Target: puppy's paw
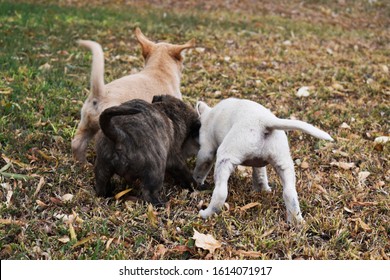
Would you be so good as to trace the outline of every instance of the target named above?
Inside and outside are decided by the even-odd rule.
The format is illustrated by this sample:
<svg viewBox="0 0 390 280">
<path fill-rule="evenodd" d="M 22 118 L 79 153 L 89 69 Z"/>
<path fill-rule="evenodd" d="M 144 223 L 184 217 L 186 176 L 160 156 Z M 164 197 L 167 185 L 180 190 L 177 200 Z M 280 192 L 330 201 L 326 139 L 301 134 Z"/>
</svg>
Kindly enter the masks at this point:
<svg viewBox="0 0 390 280">
<path fill-rule="evenodd" d="M 305 223 L 305 221 L 300 213 L 296 215 L 288 215 L 287 220 L 290 225 L 298 227 L 304 225 Z"/>
<path fill-rule="evenodd" d="M 212 214 L 206 209 L 204 210 L 200 210 L 199 213 L 200 217 L 204 219 L 206 219 Z"/>
<path fill-rule="evenodd" d="M 209 182 L 205 182 L 202 184 L 198 184 L 197 190 L 198 189 L 200 191 L 209 190 L 213 189 L 212 188 L 211 184 L 207 183 Z"/>
</svg>

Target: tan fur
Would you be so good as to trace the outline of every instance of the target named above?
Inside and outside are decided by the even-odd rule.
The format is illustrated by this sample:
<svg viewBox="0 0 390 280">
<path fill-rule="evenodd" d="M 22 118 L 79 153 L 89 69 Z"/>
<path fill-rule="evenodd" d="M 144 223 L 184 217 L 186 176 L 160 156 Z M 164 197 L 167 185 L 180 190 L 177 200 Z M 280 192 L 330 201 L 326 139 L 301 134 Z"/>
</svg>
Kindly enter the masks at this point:
<svg viewBox="0 0 390 280">
<path fill-rule="evenodd" d="M 117 106 L 126 101 L 136 98 L 151 102 L 154 95 L 164 94 L 171 95 L 182 100 L 180 89 L 181 72 L 183 67 L 181 52 L 186 49 L 194 47 L 195 43 L 193 39 L 182 45 L 177 45 L 166 43 L 155 43 L 146 38 L 139 28 L 136 28 L 135 33 L 136 37 L 142 48 L 142 54 L 145 60 L 145 66 L 143 70 L 138 73 L 126 76 L 113 81 L 105 85 L 104 82 L 104 55 L 101 47 L 97 42 L 83 40 L 77 41 L 80 45 L 92 50 L 91 92 L 84 104 L 81 111 L 81 119 L 75 135 L 72 141 L 72 151 L 74 159 L 81 162 L 86 162 L 86 150 L 89 142 L 99 130 L 99 114 L 108 107 Z"/>
</svg>

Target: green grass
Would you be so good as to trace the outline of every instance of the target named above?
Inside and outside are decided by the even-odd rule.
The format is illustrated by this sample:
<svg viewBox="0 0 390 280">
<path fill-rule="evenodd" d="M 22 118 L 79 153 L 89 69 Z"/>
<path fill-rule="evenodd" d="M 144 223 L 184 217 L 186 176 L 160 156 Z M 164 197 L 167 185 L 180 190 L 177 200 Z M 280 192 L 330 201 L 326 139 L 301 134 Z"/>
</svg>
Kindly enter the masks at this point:
<svg viewBox="0 0 390 280">
<path fill-rule="evenodd" d="M 175 6 L 151 5 L 146 1 L 120 6 L 116 2 L 80 1 L 70 4 L 66 1 L 0 1 L 0 219 L 0 257 L 4 259 L 219 259 L 250 258 L 239 252 L 257 252 L 256 259 L 390 259 L 389 234 L 389 144 L 374 144 L 375 137 L 389 135 L 390 55 L 389 49 L 390 35 L 388 28 L 390 7 L 384 0 L 371 5 L 362 0 L 343 5 L 336 1 L 277 1 L 273 3 L 246 1 L 225 6 L 220 1 L 185 1 Z M 281 117 L 302 119 L 322 128 L 336 139 L 336 143 L 326 143 L 297 132 L 289 132 L 292 157 L 308 163 L 309 169 L 296 165 L 297 189 L 306 224 L 300 230 L 287 226 L 280 183 L 273 170 L 269 169 L 272 194 L 256 194 L 251 191 L 251 171 L 234 173 L 229 182 L 228 209 L 205 221 L 197 216 L 200 201 L 209 203 L 211 192 L 197 192 L 190 194 L 166 183 L 164 193 L 170 197 L 167 207 L 154 210 L 155 221 L 151 220 L 147 205 L 138 202 L 96 198 L 93 189 L 93 171 L 76 165 L 71 158 L 70 143 L 80 118 L 80 109 L 87 95 L 92 56 L 74 43 L 80 38 L 95 40 L 102 44 L 106 57 L 106 82 L 142 68 L 143 62 L 133 31 L 137 25 L 151 40 L 183 43 L 194 37 L 199 48 L 187 52 L 182 80 L 182 91 L 185 100 L 192 103 L 201 98 L 212 105 L 229 96 L 248 98 L 261 103 Z M 209 233 L 223 244 L 212 256 L 205 250 L 196 247 L 193 238 L 194 229 L 202 233 Z M 312 86 L 310 97 L 298 98 L 294 93 L 302 86 Z M 332 162 L 354 162 L 356 167 L 346 170 L 333 166 Z M 242 212 L 240 207 L 252 202 L 260 202 L 257 206 Z M 371 172 L 365 181 L 358 181 L 362 171 Z M 62 221 L 60 215 L 74 215 L 71 222 Z M 74 197 L 67 203 L 60 198 L 67 193 Z M 88 151 L 91 161 L 94 157 L 92 145 Z M 340 127 L 345 121 L 351 129 Z"/>
</svg>

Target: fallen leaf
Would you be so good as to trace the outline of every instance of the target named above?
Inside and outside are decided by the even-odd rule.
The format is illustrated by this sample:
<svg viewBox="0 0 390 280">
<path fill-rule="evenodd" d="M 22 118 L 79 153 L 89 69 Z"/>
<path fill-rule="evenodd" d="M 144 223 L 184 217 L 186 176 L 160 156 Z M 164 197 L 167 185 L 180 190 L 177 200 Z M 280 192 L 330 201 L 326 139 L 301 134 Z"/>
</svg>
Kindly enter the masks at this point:
<svg viewBox="0 0 390 280">
<path fill-rule="evenodd" d="M 340 126 L 340 128 L 347 129 L 349 129 L 350 131 L 351 128 L 347 123 L 343 122 Z"/>
<path fill-rule="evenodd" d="M 13 224 L 19 225 L 21 226 L 26 224 L 27 223 L 18 220 L 6 219 L 0 219 L 0 224 L 10 225 Z"/>
<path fill-rule="evenodd" d="M 371 173 L 367 171 L 362 171 L 358 173 L 358 180 L 360 184 L 364 184 L 366 179 Z"/>
<path fill-rule="evenodd" d="M 358 220 L 361 228 L 366 231 L 371 232 L 372 230 L 369 226 L 369 225 L 364 222 L 359 218 Z"/>
<path fill-rule="evenodd" d="M 383 144 L 387 143 L 390 139 L 390 137 L 386 136 L 379 136 L 381 137 L 376 137 L 374 141 L 375 143 L 379 143 Z"/>
<path fill-rule="evenodd" d="M 77 237 L 73 226 L 72 223 L 69 223 L 69 229 L 70 239 L 73 241 L 77 241 Z"/>
<path fill-rule="evenodd" d="M 56 239 L 62 243 L 64 243 L 64 244 L 69 242 L 70 240 L 71 239 L 67 236 L 63 236 L 63 237 Z"/>
<path fill-rule="evenodd" d="M 44 208 L 48 207 L 49 205 L 46 204 L 40 200 L 36 200 L 37 205 Z"/>
<path fill-rule="evenodd" d="M 86 243 L 93 239 L 95 236 L 93 235 L 91 235 L 79 241 L 72 246 L 72 250 L 73 249 Z"/>
<path fill-rule="evenodd" d="M 332 153 L 345 157 L 347 157 L 350 155 L 348 153 L 338 150 L 332 150 Z"/>
<path fill-rule="evenodd" d="M 47 71 L 51 69 L 53 67 L 48 63 L 46 63 L 42 65 L 39 67 L 39 70 Z"/>
<path fill-rule="evenodd" d="M 321 193 L 325 194 L 329 194 L 327 193 L 329 192 L 320 185 L 315 183 L 316 184 L 313 184 L 314 187 L 318 189 Z"/>
<path fill-rule="evenodd" d="M 113 197 L 117 200 L 118 200 L 123 196 L 132 190 L 131 188 L 129 189 L 127 189 L 118 193 Z"/>
<path fill-rule="evenodd" d="M 149 221 L 152 226 L 153 227 L 157 227 L 157 219 L 155 211 L 154 213 L 153 205 L 151 204 L 149 204 L 147 210 L 147 216 Z"/>
<path fill-rule="evenodd" d="M 73 199 L 74 195 L 67 193 L 69 194 L 66 194 L 61 197 L 62 201 L 66 201 L 64 202 L 71 201 Z"/>
<path fill-rule="evenodd" d="M 41 189 L 42 187 L 45 183 L 44 177 L 40 177 L 40 180 L 35 191 L 33 195 L 35 197 Z"/>
<path fill-rule="evenodd" d="M 343 85 L 342 85 L 338 83 L 333 83 L 331 87 L 335 90 L 341 91 L 345 90 L 344 89 Z"/>
<path fill-rule="evenodd" d="M 273 233 L 273 232 L 275 229 L 275 227 L 272 227 L 272 228 L 265 232 L 260 236 L 260 239 L 264 238 L 268 236 Z"/>
<path fill-rule="evenodd" d="M 242 256 L 254 258 L 258 258 L 262 256 L 262 253 L 261 252 L 251 251 L 238 250 L 233 252 L 233 253 L 237 255 Z"/>
<path fill-rule="evenodd" d="M 304 86 L 300 88 L 299 89 L 296 94 L 297 97 L 306 97 L 310 95 L 309 88 L 310 87 Z"/>
<path fill-rule="evenodd" d="M 8 208 L 10 206 L 13 193 L 13 192 L 12 190 L 8 190 L 7 192 L 6 199 L 6 207 Z"/>
<path fill-rule="evenodd" d="M 344 207 L 344 210 L 349 213 L 354 213 L 354 211 L 346 207 Z"/>
<path fill-rule="evenodd" d="M 387 65 L 381 65 L 381 67 L 383 71 L 385 74 L 389 74 L 389 69 Z"/>
<path fill-rule="evenodd" d="M 212 235 L 208 234 L 207 235 L 200 233 L 194 229 L 194 234 L 192 238 L 195 240 L 195 246 L 199 248 L 201 248 L 207 250 L 212 254 L 213 254 L 215 250 L 221 247 L 221 243 L 215 239 Z"/>
<path fill-rule="evenodd" d="M 251 203 L 250 203 L 244 206 L 239 208 L 241 211 L 244 211 L 257 206 L 261 204 L 258 202 L 253 202 Z"/>
<path fill-rule="evenodd" d="M 153 256 L 152 259 L 155 260 L 162 258 L 168 250 L 167 249 L 163 244 L 158 244 Z"/>
<path fill-rule="evenodd" d="M 379 204 L 379 203 L 375 201 L 373 202 L 367 201 L 369 202 L 355 201 L 354 201 L 350 204 L 354 205 L 363 206 L 375 206 Z"/>
<path fill-rule="evenodd" d="M 335 166 L 336 166 L 345 170 L 347 170 L 351 169 L 355 167 L 355 163 L 339 162 L 331 162 L 330 165 Z"/>
<path fill-rule="evenodd" d="M 108 250 L 111 244 L 115 238 L 109 238 L 107 241 L 106 246 L 106 250 Z"/>
<path fill-rule="evenodd" d="M 308 169 L 309 168 L 309 164 L 305 161 L 301 163 L 300 167 L 303 169 Z"/>
</svg>

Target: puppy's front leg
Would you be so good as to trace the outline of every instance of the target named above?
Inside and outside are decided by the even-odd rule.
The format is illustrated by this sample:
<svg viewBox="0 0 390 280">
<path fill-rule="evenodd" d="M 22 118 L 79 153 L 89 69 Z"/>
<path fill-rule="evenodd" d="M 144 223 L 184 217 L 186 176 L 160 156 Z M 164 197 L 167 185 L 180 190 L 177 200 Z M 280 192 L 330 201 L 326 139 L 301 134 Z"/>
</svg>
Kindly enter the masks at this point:
<svg viewBox="0 0 390 280">
<path fill-rule="evenodd" d="M 201 210 L 199 213 L 201 217 L 205 219 L 215 213 L 220 212 L 226 200 L 228 193 L 228 180 L 231 174 L 235 167 L 230 158 L 226 158 L 218 159 L 217 157 L 217 162 L 215 168 L 214 176 L 215 186 L 209 206 L 205 210 Z"/>
<path fill-rule="evenodd" d="M 181 157 L 177 157 L 172 166 L 170 166 L 167 170 L 180 185 L 183 188 L 189 189 L 190 191 L 194 191 L 194 187 L 196 186 L 196 182 L 193 178 L 192 175 L 185 162 Z"/>
<path fill-rule="evenodd" d="M 204 182 L 211 169 L 212 168 L 215 156 L 215 149 L 213 149 L 210 145 L 204 144 L 205 145 L 201 145 L 201 147 L 198 153 L 197 157 L 196 166 L 194 170 L 193 176 L 196 182 L 200 185 L 204 184 Z"/>
<path fill-rule="evenodd" d="M 268 192 L 272 191 L 268 184 L 268 181 L 266 167 L 263 167 L 259 168 L 253 167 L 252 179 L 253 181 L 252 182 L 254 190 L 259 192 L 262 190 Z"/>
<path fill-rule="evenodd" d="M 97 196 L 108 197 L 112 195 L 112 191 L 111 187 L 110 180 L 114 173 L 114 172 L 113 168 L 108 164 L 110 163 L 107 164 L 105 159 L 103 159 L 98 156 L 96 160 L 94 169 L 95 177 L 95 189 Z"/>
</svg>

